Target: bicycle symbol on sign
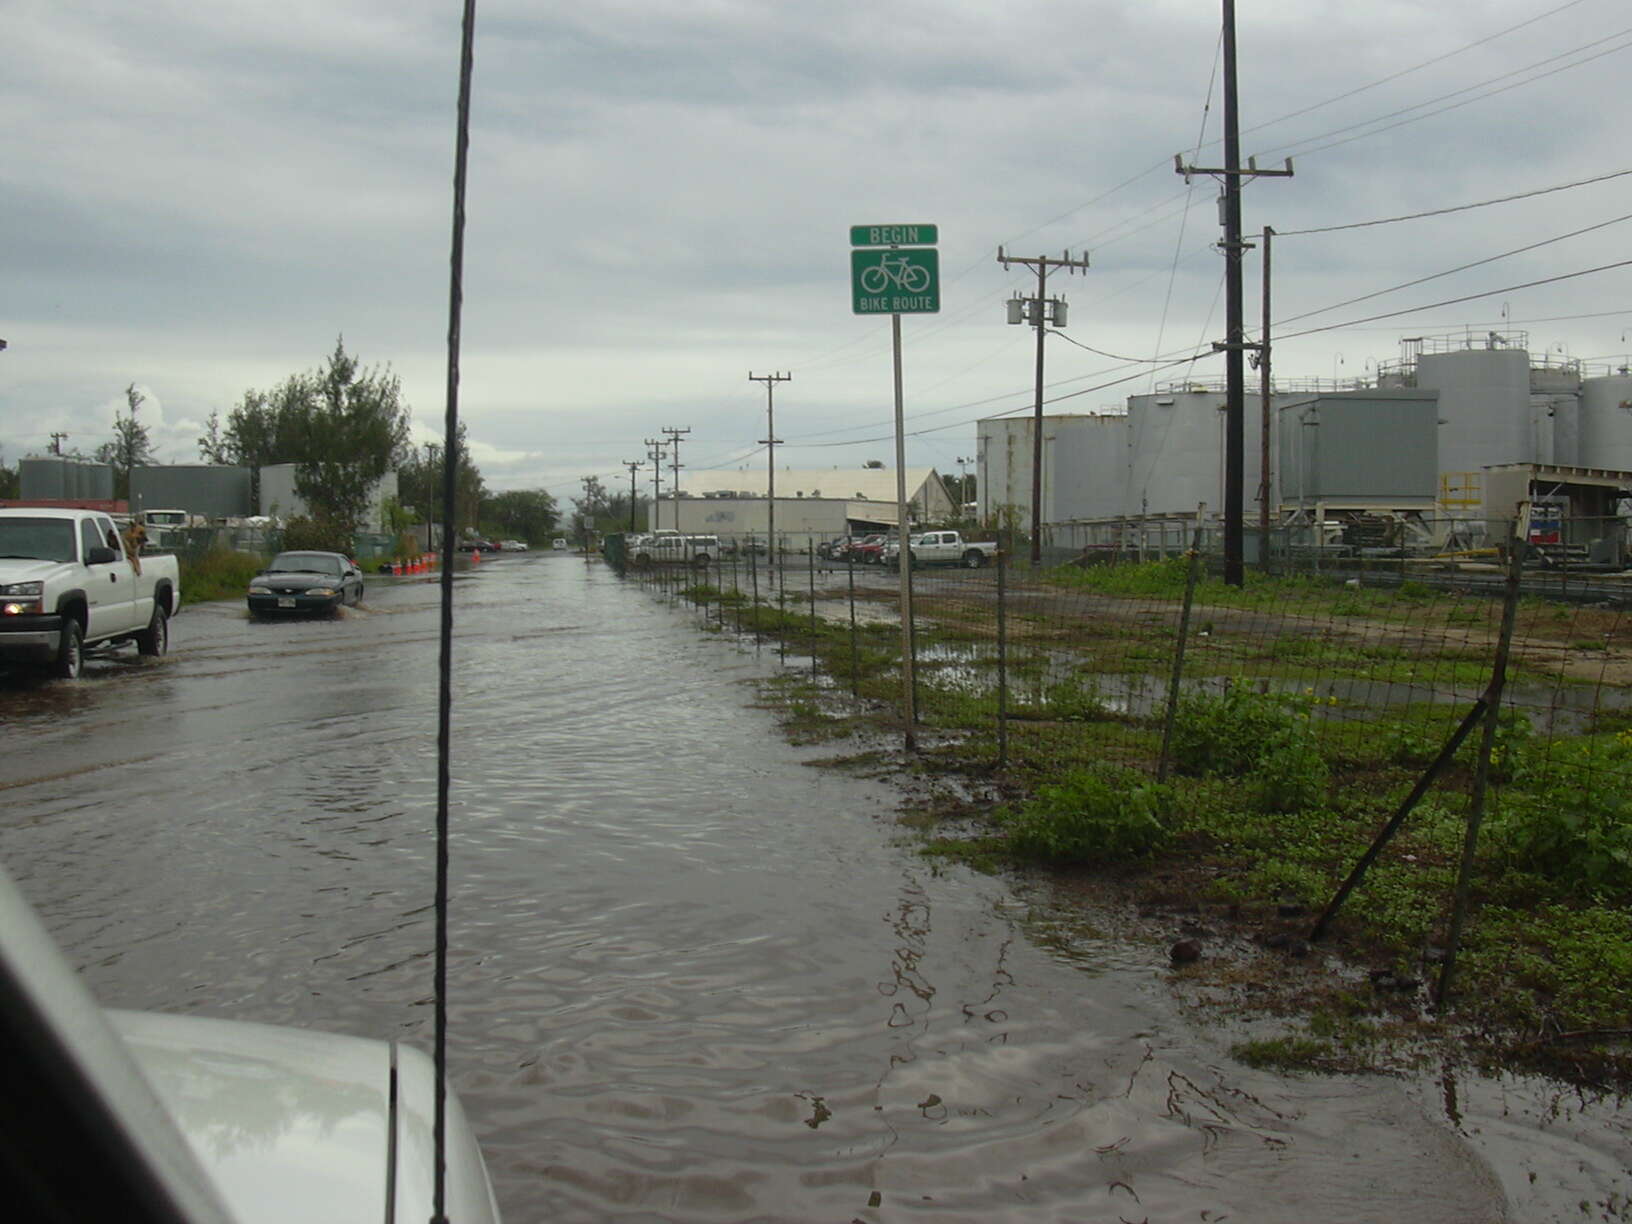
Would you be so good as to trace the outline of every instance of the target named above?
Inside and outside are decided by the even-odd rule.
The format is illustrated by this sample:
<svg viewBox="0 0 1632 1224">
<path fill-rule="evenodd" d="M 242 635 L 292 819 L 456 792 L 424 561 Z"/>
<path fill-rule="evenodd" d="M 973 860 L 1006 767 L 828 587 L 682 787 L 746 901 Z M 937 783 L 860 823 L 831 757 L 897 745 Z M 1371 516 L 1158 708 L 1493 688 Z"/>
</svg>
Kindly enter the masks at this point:
<svg viewBox="0 0 1632 1224">
<path fill-rule="evenodd" d="M 859 283 L 862 290 L 869 294 L 881 294 L 892 283 L 904 292 L 918 294 L 928 289 L 931 279 L 929 270 L 923 266 L 910 262 L 904 253 L 894 254 L 882 251 L 879 264 L 865 268 L 860 274 Z"/>
</svg>

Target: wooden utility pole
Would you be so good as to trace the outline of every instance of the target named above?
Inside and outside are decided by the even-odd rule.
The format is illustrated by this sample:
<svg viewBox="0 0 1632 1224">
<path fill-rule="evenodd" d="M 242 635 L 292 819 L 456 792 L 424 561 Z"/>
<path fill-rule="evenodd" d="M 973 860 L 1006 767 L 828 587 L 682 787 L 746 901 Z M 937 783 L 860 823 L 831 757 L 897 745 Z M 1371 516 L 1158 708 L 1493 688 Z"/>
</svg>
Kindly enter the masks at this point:
<svg viewBox="0 0 1632 1224">
<path fill-rule="evenodd" d="M 777 383 L 791 381 L 791 372 L 785 375 L 779 372 L 766 376 L 756 376 L 750 371 L 748 376 L 751 381 L 762 382 L 766 385 L 767 397 L 767 438 L 761 440 L 760 444 L 767 446 L 767 505 L 768 519 L 767 542 L 767 573 L 774 573 L 774 561 L 776 545 L 774 525 L 774 504 L 775 500 L 774 483 L 774 449 L 781 441 L 775 437 L 774 420 L 774 388 Z"/>
<path fill-rule="evenodd" d="M 1073 258 L 1067 249 L 1058 260 L 1045 256 L 1033 258 L 1009 257 L 1000 245 L 996 259 L 1006 268 L 1016 263 L 1035 268 L 1037 275 L 1037 294 L 1030 298 L 1015 297 L 1009 305 L 1009 323 L 1020 323 L 1024 314 L 1036 329 L 1036 337 L 1030 562 L 1034 568 L 1040 564 L 1041 532 L 1044 365 L 1044 340 L 1048 322 L 1063 327 L 1065 319 L 1065 302 L 1060 299 L 1046 299 L 1045 294 L 1046 279 L 1051 269 L 1064 268 L 1073 275 L 1077 269 L 1086 270 L 1089 266 L 1088 255 Z"/>
<path fill-rule="evenodd" d="M 636 505 L 637 501 L 636 488 L 636 471 L 644 465 L 643 461 L 622 461 L 622 465 L 629 469 L 631 484 L 630 493 L 629 531 L 633 533 L 636 528 Z"/>
<path fill-rule="evenodd" d="M 1289 158 L 1281 171 L 1259 170 L 1252 158 L 1244 171 L 1240 161 L 1234 0 L 1223 0 L 1223 26 L 1225 165 L 1221 168 L 1204 168 L 1185 165 L 1182 154 L 1175 154 L 1175 169 L 1188 180 L 1196 173 L 1223 176 L 1223 250 L 1226 260 L 1226 340 L 1213 343 L 1214 350 L 1226 353 L 1225 479 L 1224 496 L 1224 581 L 1237 587 L 1243 584 L 1244 454 L 1244 350 L 1257 347 L 1244 341 L 1242 255 L 1253 245 L 1242 240 L 1240 185 L 1243 177 L 1289 177 L 1294 172 Z"/>
<path fill-rule="evenodd" d="M 668 435 L 671 446 L 671 496 L 674 502 L 674 527 L 677 532 L 680 528 L 679 489 L 679 471 L 682 465 L 679 460 L 679 448 L 682 437 L 690 432 L 690 427 L 679 428 L 665 427 L 661 432 Z"/>
<path fill-rule="evenodd" d="M 662 464 L 665 454 L 666 444 L 662 439 L 648 439 L 643 440 L 648 449 L 647 457 L 653 467 L 653 484 L 654 488 L 651 517 L 648 530 L 655 531 L 660 526 L 659 517 Z"/>
</svg>

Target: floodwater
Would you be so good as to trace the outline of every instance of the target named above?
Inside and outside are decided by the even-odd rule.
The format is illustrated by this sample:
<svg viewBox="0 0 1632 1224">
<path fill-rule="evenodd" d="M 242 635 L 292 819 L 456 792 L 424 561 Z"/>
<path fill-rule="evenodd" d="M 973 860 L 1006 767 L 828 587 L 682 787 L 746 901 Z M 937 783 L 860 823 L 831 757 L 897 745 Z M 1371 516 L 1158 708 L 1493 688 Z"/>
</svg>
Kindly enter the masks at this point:
<svg viewBox="0 0 1632 1224">
<path fill-rule="evenodd" d="M 486 559 L 456 584 L 450 1066 L 510 1221 L 1253 1221 L 1528 1222 L 1626 1218 L 1632 1119 L 1627 1107 L 1522 1081 L 1270 1076 L 1232 1062 L 1226 1035 L 1194 1028 L 1169 997 L 1164 951 L 1080 929 L 1042 941 L 1027 935 L 1052 903 L 1045 890 L 927 864 L 892 829 L 890 788 L 810 766 L 751 701 L 776 657 L 698 630 L 691 615 L 580 557 L 551 553 Z M 231 1017 L 430 1042 L 437 623 L 434 581 L 373 582 L 362 606 L 330 621 L 252 623 L 234 602 L 191 608 L 175 621 L 170 658 L 93 660 L 80 683 L 7 681 L 0 719 L 0 856 L 104 1004 Z"/>
</svg>

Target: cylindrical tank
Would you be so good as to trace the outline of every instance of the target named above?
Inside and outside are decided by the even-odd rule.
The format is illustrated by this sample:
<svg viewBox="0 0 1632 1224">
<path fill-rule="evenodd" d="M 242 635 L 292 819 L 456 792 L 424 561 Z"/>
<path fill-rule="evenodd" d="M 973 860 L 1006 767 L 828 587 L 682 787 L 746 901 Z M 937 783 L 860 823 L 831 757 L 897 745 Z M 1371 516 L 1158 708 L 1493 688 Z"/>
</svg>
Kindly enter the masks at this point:
<svg viewBox="0 0 1632 1224">
<path fill-rule="evenodd" d="M 1579 420 L 1580 396 L 1578 391 L 1573 394 L 1548 396 L 1552 417 L 1553 457 L 1552 462 L 1559 465 L 1576 466 L 1581 464 L 1579 444 Z"/>
<path fill-rule="evenodd" d="M 1439 391 L 1438 469 L 1442 472 L 1477 472 L 1489 465 L 1536 462 L 1535 437 L 1532 420 L 1529 354 L 1524 349 L 1486 348 L 1420 355 L 1418 363 L 1417 387 Z"/>
<path fill-rule="evenodd" d="M 1578 422 L 1578 458 L 1580 466 L 1626 471 L 1632 469 L 1632 375 L 1617 375 L 1583 380 Z"/>
<path fill-rule="evenodd" d="M 1128 397 L 1128 482 L 1120 513 L 1125 515 L 1193 511 L 1201 502 L 1216 510 L 1223 505 L 1224 395 L 1216 391 L 1178 389 Z M 1260 470 L 1255 447 L 1248 446 L 1245 461 L 1247 490 L 1256 490 Z"/>
<path fill-rule="evenodd" d="M 1531 432 L 1531 454 L 1535 463 L 1549 465 L 1565 461 L 1557 457 L 1554 423 L 1555 407 L 1551 396 L 1533 393 L 1530 400 Z"/>
</svg>

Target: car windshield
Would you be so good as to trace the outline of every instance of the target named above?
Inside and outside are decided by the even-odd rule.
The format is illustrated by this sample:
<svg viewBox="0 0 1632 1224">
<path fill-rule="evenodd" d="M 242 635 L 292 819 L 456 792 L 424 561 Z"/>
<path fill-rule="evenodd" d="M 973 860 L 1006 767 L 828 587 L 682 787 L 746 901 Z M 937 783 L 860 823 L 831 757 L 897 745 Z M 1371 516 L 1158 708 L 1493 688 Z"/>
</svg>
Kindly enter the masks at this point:
<svg viewBox="0 0 1632 1224">
<path fill-rule="evenodd" d="M 7 518 L 0 521 L 0 557 L 68 562 L 75 559 L 74 526 L 72 520 L 49 518 Z"/>
<path fill-rule="evenodd" d="M 290 552 L 277 555 L 265 572 L 313 572 L 323 574 L 339 575 L 344 573 L 340 558 L 332 554 L 305 552 Z"/>
</svg>

